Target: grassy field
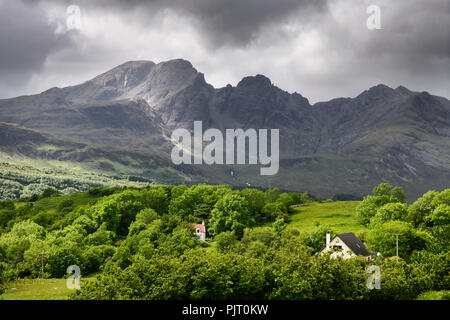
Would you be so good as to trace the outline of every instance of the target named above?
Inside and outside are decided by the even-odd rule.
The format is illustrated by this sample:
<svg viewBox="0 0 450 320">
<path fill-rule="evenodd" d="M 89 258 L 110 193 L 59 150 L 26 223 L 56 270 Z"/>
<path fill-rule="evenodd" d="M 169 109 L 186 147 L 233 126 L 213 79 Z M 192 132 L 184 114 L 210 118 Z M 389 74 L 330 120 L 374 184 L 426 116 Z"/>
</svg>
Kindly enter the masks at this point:
<svg viewBox="0 0 450 320">
<path fill-rule="evenodd" d="M 343 201 L 341 202 L 319 203 L 308 203 L 300 207 L 292 208 L 295 212 L 290 215 L 290 221 L 289 226 L 297 229 L 302 232 L 310 232 L 320 225 L 327 225 L 332 227 L 337 233 L 350 232 L 358 233 L 366 230 L 366 227 L 358 223 L 355 217 L 355 210 L 360 202 L 358 201 Z"/>
<path fill-rule="evenodd" d="M 15 281 L 8 284 L 8 288 L 4 294 L 0 295 L 0 300 L 67 300 L 69 294 L 73 292 L 73 290 L 67 288 L 66 279 L 21 279 L 16 281 Z M 94 279 L 91 275 L 87 278 L 82 278 L 81 283 L 81 287 L 84 282 Z"/>
<path fill-rule="evenodd" d="M 4 294 L 0 296 L 0 300 L 66 300 L 68 295 L 73 290 L 69 290 L 66 286 L 66 279 L 21 279 L 23 280 L 18 280 L 9 284 L 9 288 Z"/>
</svg>

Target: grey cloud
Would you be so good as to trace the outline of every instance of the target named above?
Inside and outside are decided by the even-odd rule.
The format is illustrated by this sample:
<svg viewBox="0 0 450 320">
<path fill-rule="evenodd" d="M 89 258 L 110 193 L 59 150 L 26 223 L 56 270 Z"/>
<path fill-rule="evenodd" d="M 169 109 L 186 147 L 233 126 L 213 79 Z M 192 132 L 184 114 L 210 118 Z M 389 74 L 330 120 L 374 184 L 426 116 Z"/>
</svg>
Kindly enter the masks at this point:
<svg viewBox="0 0 450 320">
<path fill-rule="evenodd" d="M 204 33 L 208 35 L 209 40 L 216 46 L 220 46 L 224 44 L 244 46 L 250 41 L 257 36 L 261 29 L 267 26 L 272 26 L 277 23 L 283 23 L 296 16 L 306 22 L 308 14 L 320 12 L 326 10 L 327 1 L 321 0 L 314 1 L 296 0 L 255 0 L 223 1 L 219 0 L 201 1 L 190 0 L 190 1 L 177 0 L 173 1 L 173 8 L 182 12 L 186 12 L 197 18 Z"/>
<path fill-rule="evenodd" d="M 71 41 L 70 34 L 55 34 L 55 27 L 50 24 L 45 13 L 40 6 L 32 4 L 25 6 L 23 2 L 17 1 L 0 1 L 0 97 L 9 96 L 21 91 L 19 89 L 25 85 L 31 75 L 41 70 L 48 56 L 52 53 L 71 45 Z"/>
<path fill-rule="evenodd" d="M 413 90 L 424 90 L 448 97 L 450 53 L 450 13 L 448 0 L 400 0 L 396 1 L 378 0 L 369 1 L 327 0 L 136 0 L 30 0 L 18 1 L 0 0 L 0 97 L 15 94 L 33 73 L 54 80 L 53 87 L 66 84 L 68 72 L 74 81 L 87 80 L 86 69 L 90 75 L 103 72 L 108 68 L 135 58 L 159 61 L 177 57 L 189 59 L 198 70 L 217 81 L 236 83 L 241 77 L 253 72 L 268 75 L 280 88 L 299 92 L 313 101 L 329 99 L 334 97 L 355 95 L 372 85 L 383 83 L 392 86 L 403 85 Z M 118 18 L 118 24 L 107 31 L 102 24 L 101 32 L 115 33 L 126 25 L 128 34 L 122 33 L 122 38 L 98 37 L 82 38 L 69 33 L 55 34 L 55 27 L 46 21 L 43 7 L 48 8 L 57 7 L 61 10 L 71 4 L 76 4 L 92 18 L 91 22 L 109 15 Z M 158 26 L 168 11 L 176 15 L 187 27 L 192 38 L 184 40 L 175 39 L 190 49 L 189 41 L 195 41 L 194 50 L 180 54 L 170 43 L 170 34 L 161 34 L 166 43 L 154 40 L 143 46 L 141 42 L 137 45 L 133 38 L 149 32 L 168 31 Z M 370 31 L 365 28 L 366 6 L 373 3 L 382 6 L 382 30 Z M 302 43 L 302 33 L 313 36 L 313 51 L 303 50 L 301 44 L 307 47 L 310 43 Z M 335 8 L 351 8 L 343 12 L 344 16 L 335 17 Z M 15 16 L 24 17 L 16 20 L 9 18 Z M 321 64 L 316 69 L 314 63 Z M 319 49 L 314 48 L 316 41 Z"/>
<path fill-rule="evenodd" d="M 412 0 L 408 1 L 401 1 L 381 6 L 382 30 L 376 31 L 370 31 L 366 29 L 362 29 L 356 38 L 356 42 L 350 55 L 354 57 L 355 70 L 366 73 L 363 77 L 356 73 L 352 76 L 359 78 L 365 77 L 374 81 L 386 83 L 396 86 L 401 85 L 409 86 L 413 90 L 424 90 L 448 97 L 448 92 L 450 69 L 450 2 L 445 0 L 433 0 L 429 1 Z"/>
<path fill-rule="evenodd" d="M 408 85 L 418 88 L 422 86 L 427 90 L 435 89 L 437 93 L 448 96 L 443 88 L 449 79 L 450 49 L 450 2 L 446 0 L 414 0 L 386 1 L 352 2 L 351 6 L 359 8 L 360 17 L 348 16 L 348 22 L 357 20 L 360 25 L 352 25 L 353 29 L 338 33 L 331 12 L 330 4 L 349 3 L 341 0 L 239 0 L 235 1 L 217 0 L 133 0 L 129 1 L 111 0 L 97 2 L 97 7 L 124 13 L 141 12 L 140 23 L 145 23 L 149 16 L 156 15 L 163 10 L 171 10 L 181 16 L 191 17 L 206 45 L 220 55 L 221 47 L 244 48 L 253 45 L 260 46 L 277 45 L 284 46 L 282 42 L 291 40 L 279 27 L 284 24 L 300 24 L 303 29 L 307 27 L 318 31 L 323 40 L 330 46 L 327 50 L 336 52 L 342 56 L 342 65 L 330 70 L 327 75 L 321 75 L 335 80 L 339 87 L 343 76 L 350 77 L 344 83 L 357 83 L 349 86 L 351 91 L 360 84 L 369 85 L 371 76 L 374 85 L 379 82 Z M 383 30 L 371 31 L 365 28 L 366 13 L 365 7 L 372 3 L 381 5 Z M 279 39 L 272 39 L 254 44 L 253 40 L 263 34 L 279 34 Z M 238 68 L 244 61 L 229 61 Z M 327 88 L 319 88 L 323 93 L 334 91 Z M 346 70 L 343 75 L 338 74 L 340 69 Z M 86 2 L 79 2 L 83 5 L 90 5 Z M 368 79 L 359 83 L 358 79 Z"/>
<path fill-rule="evenodd" d="M 156 16 L 167 10 L 171 11 L 184 17 L 190 17 L 200 33 L 210 46 L 215 48 L 225 46 L 246 46 L 253 38 L 257 37 L 262 28 L 286 21 L 291 18 L 296 17 L 305 23 L 310 20 L 315 13 L 326 12 L 328 5 L 328 0 L 220 0 L 131 0 L 127 1 L 115 0 L 102 0 L 96 1 L 82 0 L 74 1 L 64 0 L 66 1 L 57 1 L 59 4 L 63 2 L 67 5 L 76 4 L 83 8 L 89 9 L 93 8 L 124 15 L 132 13 L 134 18 L 140 16 L 139 21 L 131 21 L 144 24 L 148 23 Z M 45 0 L 27 0 L 40 2 Z"/>
<path fill-rule="evenodd" d="M 377 37 L 369 37 L 365 51 L 374 55 L 378 55 L 388 51 L 391 54 L 401 54 L 405 59 L 416 56 L 421 56 L 427 60 L 435 58 L 450 58 L 450 2 L 443 0 L 433 0 L 431 1 L 399 1 L 396 5 L 386 9 L 383 17 L 385 26 L 383 32 L 379 33 Z"/>
</svg>

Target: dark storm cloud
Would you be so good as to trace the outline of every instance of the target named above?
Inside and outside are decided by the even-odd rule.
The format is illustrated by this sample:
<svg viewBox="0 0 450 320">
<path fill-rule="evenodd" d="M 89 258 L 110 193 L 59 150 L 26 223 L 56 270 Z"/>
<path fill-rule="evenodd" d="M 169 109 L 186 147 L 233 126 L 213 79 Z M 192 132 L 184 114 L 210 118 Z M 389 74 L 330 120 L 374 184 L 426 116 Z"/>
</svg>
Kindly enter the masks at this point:
<svg viewBox="0 0 450 320">
<path fill-rule="evenodd" d="M 71 45 L 71 39 L 69 34 L 55 34 L 55 27 L 49 23 L 47 16 L 41 7 L 30 4 L 26 5 L 19 1 L 6 1 L 0 0 L 0 97 L 4 96 L 8 96 L 17 92 L 25 85 L 32 74 L 41 70 L 48 56 L 53 53 L 61 49 Z"/>
<path fill-rule="evenodd" d="M 126 1 L 116 0 L 99 0 L 95 1 L 83 0 L 74 1 L 64 0 L 57 3 L 76 4 L 83 8 L 94 8 L 98 10 L 113 11 L 124 16 L 131 13 L 138 14 L 132 17 L 140 16 L 139 22 L 143 24 L 150 23 L 153 17 L 167 10 L 171 11 L 184 17 L 190 17 L 197 28 L 207 42 L 214 47 L 219 47 L 227 45 L 236 46 L 244 46 L 255 37 L 256 37 L 263 27 L 279 23 L 296 16 L 306 23 L 313 14 L 326 11 L 328 0 L 204 0 L 130 0 Z M 27 0 L 31 2 L 41 2 L 44 0 Z"/>
<path fill-rule="evenodd" d="M 292 18 L 296 15 L 305 21 L 308 16 L 304 13 L 322 11 L 326 9 L 326 1 L 320 0 L 314 2 L 301 0 L 280 0 L 276 1 L 270 0 L 227 1 L 214 0 L 201 2 L 193 0 L 190 1 L 174 0 L 175 8 L 183 12 L 188 12 L 200 21 L 200 25 L 215 45 L 227 44 L 236 45 L 245 45 L 256 36 L 263 27 L 285 22 L 288 18 Z"/>
<path fill-rule="evenodd" d="M 199 1 L 197 0 L 170 0 L 168 1 L 154 1 L 153 5 L 146 1 L 135 1 L 147 6 L 151 10 L 162 8 L 169 8 L 181 14 L 187 14 L 195 18 L 201 31 L 214 46 L 231 45 L 244 46 L 255 37 L 256 37 L 263 27 L 283 22 L 295 15 L 303 19 L 306 23 L 307 12 L 318 12 L 326 10 L 327 0 L 321 0 L 312 1 L 302 0 L 232 0 L 228 1 L 218 0 Z M 123 6 L 123 2 L 119 2 Z"/>
<path fill-rule="evenodd" d="M 313 101 L 330 99 L 334 97 L 355 95 L 373 85 L 383 83 L 391 86 L 404 85 L 413 90 L 425 90 L 448 97 L 450 54 L 450 5 L 448 0 L 360 0 L 146 0 L 22 0 L 0 0 L 0 98 L 24 92 L 31 93 L 51 87 L 79 83 L 122 62 L 135 59 L 148 59 L 157 62 L 174 58 L 186 58 L 217 87 L 230 83 L 235 84 L 244 76 L 257 73 L 266 74 L 277 86 L 290 91 L 298 91 Z M 58 25 L 47 20 L 48 11 L 58 10 L 59 26 L 64 25 L 67 5 L 79 5 L 86 18 L 84 29 L 78 35 L 66 31 L 56 32 Z M 366 7 L 371 4 L 381 5 L 382 30 L 367 30 L 365 23 L 367 18 Z M 28 80 L 33 84 L 24 89 Z"/>
<path fill-rule="evenodd" d="M 365 28 L 358 28 L 349 21 L 349 25 L 345 25 L 344 29 L 337 32 L 333 23 L 327 24 L 324 30 L 329 36 L 330 56 L 333 51 L 340 52 L 342 59 L 343 74 L 330 72 L 329 78 L 339 79 L 344 76 L 349 77 L 352 82 L 362 84 L 367 87 L 379 83 L 384 83 L 395 87 L 401 85 L 406 86 L 413 90 L 421 91 L 426 90 L 446 97 L 450 96 L 449 84 L 450 78 L 450 1 L 444 0 L 432 0 L 428 1 L 411 0 L 394 2 L 380 1 L 372 1 L 380 5 L 382 30 L 369 30 Z M 362 89 L 357 85 L 354 95 Z M 362 16 L 360 21 L 364 21 Z"/>
<path fill-rule="evenodd" d="M 406 60 L 410 57 L 420 56 L 427 59 L 440 58 L 450 58 L 450 1 L 430 0 L 432 1 L 411 1 L 398 4 L 395 11 L 387 9 L 384 18 L 385 31 L 378 34 L 374 33 L 377 37 L 369 38 L 367 45 L 363 46 L 366 54 L 378 55 L 388 52 L 393 55 L 397 54 L 403 56 Z"/>
</svg>

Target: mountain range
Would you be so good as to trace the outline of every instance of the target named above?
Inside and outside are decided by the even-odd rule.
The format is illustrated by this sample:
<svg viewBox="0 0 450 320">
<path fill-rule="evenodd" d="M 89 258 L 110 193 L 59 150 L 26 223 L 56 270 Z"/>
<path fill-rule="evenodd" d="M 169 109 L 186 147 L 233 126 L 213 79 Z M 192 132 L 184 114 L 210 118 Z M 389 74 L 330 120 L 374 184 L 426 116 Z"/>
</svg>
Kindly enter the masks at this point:
<svg viewBox="0 0 450 320">
<path fill-rule="evenodd" d="M 237 186 L 278 187 L 283 190 L 306 191 L 324 198 L 339 194 L 360 196 L 367 193 L 380 182 L 386 182 L 403 187 L 411 199 L 431 189 L 440 190 L 450 186 L 450 100 L 424 92 L 415 92 L 401 86 L 394 89 L 382 84 L 372 87 L 353 98 L 337 98 L 329 101 L 312 104 L 299 93 L 289 93 L 279 88 L 263 75 L 245 77 L 235 86 L 216 88 L 206 82 L 203 74 L 199 72 L 187 60 L 177 59 L 156 64 L 150 61 L 130 61 L 81 84 L 63 88 L 55 87 L 39 94 L 0 100 L 0 152 L 16 157 L 57 160 L 64 162 L 77 162 L 91 169 L 113 175 L 132 174 L 152 179 L 159 183 L 225 183 Z M 192 128 L 194 120 L 203 120 L 203 128 L 280 129 L 280 171 L 275 176 L 259 176 L 259 165 L 173 165 L 169 155 L 173 146 L 170 138 L 171 132 L 177 128 Z"/>
</svg>

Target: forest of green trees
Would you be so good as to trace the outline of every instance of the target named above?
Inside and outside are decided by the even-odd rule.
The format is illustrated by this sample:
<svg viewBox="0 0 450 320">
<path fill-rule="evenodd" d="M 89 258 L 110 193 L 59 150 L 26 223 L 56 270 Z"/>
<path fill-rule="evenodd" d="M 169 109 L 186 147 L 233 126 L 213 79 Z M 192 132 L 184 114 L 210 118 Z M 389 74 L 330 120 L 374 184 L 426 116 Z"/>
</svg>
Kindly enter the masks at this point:
<svg viewBox="0 0 450 320">
<path fill-rule="evenodd" d="M 95 274 L 96 279 L 84 282 L 80 290 L 74 290 L 70 299 L 366 299 L 414 299 L 438 291 L 447 295 L 450 288 L 450 188 L 441 192 L 429 191 L 410 205 L 406 204 L 406 196 L 402 189 L 382 183 L 358 205 L 355 213 L 357 220 L 368 229 L 358 235 L 372 253 L 381 253 L 372 263 L 381 268 L 381 289 L 370 290 L 366 285 L 368 265 L 363 257 L 348 259 L 330 259 L 328 255 L 317 255 L 324 244 L 326 232 L 336 233 L 329 226 L 318 226 L 312 232 L 301 232 L 289 224 L 293 206 L 312 202 L 307 193 L 281 193 L 277 188 L 264 191 L 256 189 L 235 190 L 225 185 L 166 186 L 98 188 L 67 195 L 48 188 L 43 193 L 13 201 L 0 201 L 0 291 L 5 289 L 12 280 L 23 278 L 67 278 L 67 267 L 74 264 L 80 267 L 82 276 Z M 203 221 L 207 227 L 207 241 L 197 241 L 192 226 Z M 394 233 L 402 233 L 397 260 Z M 43 254 L 45 253 L 44 274 L 41 273 Z"/>
</svg>

